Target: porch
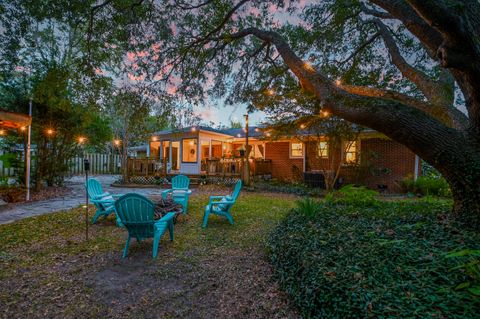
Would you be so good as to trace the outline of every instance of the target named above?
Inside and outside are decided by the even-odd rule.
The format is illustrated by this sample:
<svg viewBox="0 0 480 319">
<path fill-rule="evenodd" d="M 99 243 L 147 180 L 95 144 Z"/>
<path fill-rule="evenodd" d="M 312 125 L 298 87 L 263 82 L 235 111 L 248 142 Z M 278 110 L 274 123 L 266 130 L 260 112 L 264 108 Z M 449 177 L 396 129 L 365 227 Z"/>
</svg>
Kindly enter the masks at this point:
<svg viewBox="0 0 480 319">
<path fill-rule="evenodd" d="M 158 181 L 171 175 L 182 174 L 182 172 L 171 169 L 169 162 L 166 158 L 162 159 L 152 158 L 139 158 L 129 157 L 127 160 L 127 183 L 129 182 L 142 180 L 146 183 L 154 184 Z M 191 173 L 186 175 L 198 177 L 205 176 L 232 177 L 240 177 L 242 171 L 245 164 L 245 159 L 241 158 L 233 158 L 215 159 L 205 159 L 201 161 L 201 169 L 199 173 Z M 251 176 L 268 176 L 272 174 L 272 160 L 260 158 L 254 159 L 249 159 Z"/>
</svg>

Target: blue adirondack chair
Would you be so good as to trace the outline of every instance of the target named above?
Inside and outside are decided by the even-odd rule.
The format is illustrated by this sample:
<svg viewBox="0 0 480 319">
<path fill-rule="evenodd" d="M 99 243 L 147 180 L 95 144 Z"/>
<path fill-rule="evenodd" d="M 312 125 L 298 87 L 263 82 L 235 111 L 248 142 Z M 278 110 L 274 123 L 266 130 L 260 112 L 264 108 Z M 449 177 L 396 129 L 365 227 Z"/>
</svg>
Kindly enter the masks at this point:
<svg viewBox="0 0 480 319">
<path fill-rule="evenodd" d="M 105 218 L 110 214 L 115 213 L 114 204 L 115 200 L 122 195 L 114 194 L 116 195 L 111 194 L 108 192 L 104 192 L 102 186 L 99 181 L 91 177 L 86 184 L 86 188 L 89 199 L 97 208 L 96 212 L 92 219 L 92 223 L 95 224 L 100 216 L 104 216 Z M 117 225 L 121 226 L 120 220 L 119 220 L 117 215 Z"/>
<path fill-rule="evenodd" d="M 221 216 L 226 217 L 229 222 L 233 225 L 234 223 L 233 218 L 230 212 L 231 208 L 236 201 L 239 195 L 243 183 L 239 180 L 236 184 L 233 192 L 231 195 L 223 196 L 211 196 L 208 204 L 205 209 L 202 227 L 203 229 L 207 226 L 209 215 L 212 214 Z"/>
<path fill-rule="evenodd" d="M 177 203 L 181 204 L 183 208 L 183 214 L 187 214 L 189 195 L 191 194 L 191 190 L 189 190 L 190 179 L 184 175 L 178 175 L 172 178 L 172 188 L 162 192 L 162 198 L 165 199 L 171 194 L 173 200 Z"/>
<path fill-rule="evenodd" d="M 127 256 L 130 240 L 133 236 L 139 241 L 148 238 L 153 238 L 153 250 L 152 257 L 156 258 L 158 251 L 159 242 L 161 237 L 168 228 L 170 235 L 170 240 L 173 241 L 174 233 L 173 218 L 175 214 L 170 212 L 157 221 L 154 220 L 154 203 L 147 198 L 139 194 L 131 193 L 123 196 L 116 200 L 114 205 L 118 216 L 128 232 L 128 236 L 123 253 L 123 259 Z"/>
</svg>

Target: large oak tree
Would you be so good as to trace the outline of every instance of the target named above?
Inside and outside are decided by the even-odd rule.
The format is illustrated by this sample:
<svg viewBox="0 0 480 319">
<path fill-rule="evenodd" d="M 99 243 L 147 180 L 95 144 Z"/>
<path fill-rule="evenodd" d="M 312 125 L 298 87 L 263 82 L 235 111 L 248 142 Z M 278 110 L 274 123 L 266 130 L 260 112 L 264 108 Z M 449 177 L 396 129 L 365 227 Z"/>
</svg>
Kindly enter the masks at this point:
<svg viewBox="0 0 480 319">
<path fill-rule="evenodd" d="M 131 51 L 129 58 L 135 63 L 137 76 L 157 90 L 163 90 L 194 103 L 200 103 L 210 97 L 225 97 L 228 103 L 247 102 L 276 116 L 320 116 L 326 111 L 352 122 L 372 128 L 405 145 L 440 171 L 450 184 L 454 199 L 454 213 L 468 223 L 480 228 L 480 3 L 476 0 L 320 0 L 316 1 L 256 0 L 175 0 L 163 1 L 106 0 L 93 3 L 86 12 L 91 16 L 86 22 L 85 37 L 87 45 L 102 35 L 94 33 L 96 22 L 113 21 L 123 14 L 128 16 L 127 24 L 128 38 L 124 47 Z"/>
<path fill-rule="evenodd" d="M 288 1 L 210 1 L 170 1 L 156 7 L 157 18 L 163 18 L 172 30 L 168 37 L 163 37 L 159 71 L 169 70 L 166 75 L 177 74 L 181 77 L 181 93 L 192 97 L 201 96 L 206 87 L 199 88 L 199 79 L 211 85 L 210 93 L 228 94 L 232 101 L 251 100 L 261 105 L 262 100 L 270 99 L 270 105 L 292 112 L 308 108 L 308 112 L 328 111 L 349 121 L 372 128 L 405 145 L 440 171 L 450 184 L 454 199 L 454 213 L 472 225 L 480 226 L 480 3 L 476 0 L 389 0 L 356 1 L 352 0 L 330 1 Z M 455 107 L 455 85 L 465 108 L 465 114 Z M 292 93 L 292 83 L 297 85 L 298 96 Z M 337 77 L 344 75 L 346 80 L 336 84 Z M 284 96 L 295 96 L 293 102 L 285 101 Z M 391 72 L 393 66 L 400 77 Z"/>
</svg>

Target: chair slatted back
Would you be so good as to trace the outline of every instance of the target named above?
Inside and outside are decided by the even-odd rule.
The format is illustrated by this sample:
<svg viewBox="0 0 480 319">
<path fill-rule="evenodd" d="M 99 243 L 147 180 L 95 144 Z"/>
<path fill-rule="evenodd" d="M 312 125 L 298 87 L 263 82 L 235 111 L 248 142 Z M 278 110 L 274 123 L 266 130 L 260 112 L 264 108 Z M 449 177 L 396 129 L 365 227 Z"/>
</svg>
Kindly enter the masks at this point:
<svg viewBox="0 0 480 319">
<path fill-rule="evenodd" d="M 95 196 L 98 196 L 103 194 L 104 193 L 103 190 L 101 183 L 97 180 L 93 178 L 89 178 L 86 186 L 88 194 L 90 198 L 95 198 Z"/>
<path fill-rule="evenodd" d="M 129 193 L 119 198 L 115 203 L 115 208 L 118 216 L 129 232 L 130 236 L 140 238 L 146 238 L 153 237 L 154 229 L 154 204 L 147 198 L 139 194 Z"/>
<path fill-rule="evenodd" d="M 222 206 L 224 211 L 229 211 L 230 209 L 236 201 L 241 191 L 242 183 L 240 179 L 236 184 L 233 191 L 230 195 L 225 196 L 225 199 L 229 201 L 230 201 L 234 202 L 230 204 L 223 204 Z"/>
<path fill-rule="evenodd" d="M 184 190 L 188 190 L 189 186 L 190 180 L 187 176 L 183 175 L 178 175 L 172 178 L 172 189 Z"/>
<path fill-rule="evenodd" d="M 231 196 L 233 201 L 236 201 L 240 193 L 242 186 L 242 181 L 240 180 L 238 180 L 234 188 L 234 190 Z"/>
</svg>

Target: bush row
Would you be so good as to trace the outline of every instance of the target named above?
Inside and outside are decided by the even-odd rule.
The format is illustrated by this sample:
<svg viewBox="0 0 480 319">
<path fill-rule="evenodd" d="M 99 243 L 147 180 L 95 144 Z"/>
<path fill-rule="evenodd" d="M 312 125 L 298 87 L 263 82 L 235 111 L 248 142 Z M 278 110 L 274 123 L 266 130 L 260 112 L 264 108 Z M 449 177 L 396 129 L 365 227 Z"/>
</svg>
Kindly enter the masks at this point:
<svg viewBox="0 0 480 319">
<path fill-rule="evenodd" d="M 338 200 L 333 198 L 328 201 L 303 200 L 278 226 L 271 235 L 267 245 L 270 258 L 281 286 L 290 296 L 305 318 L 476 318 L 480 312 L 479 283 L 479 252 L 480 234 L 463 229 L 448 217 L 452 201 L 428 198 L 415 201 L 387 202 L 372 202 L 361 200 L 358 206 L 348 198 L 348 194 Z"/>
</svg>

